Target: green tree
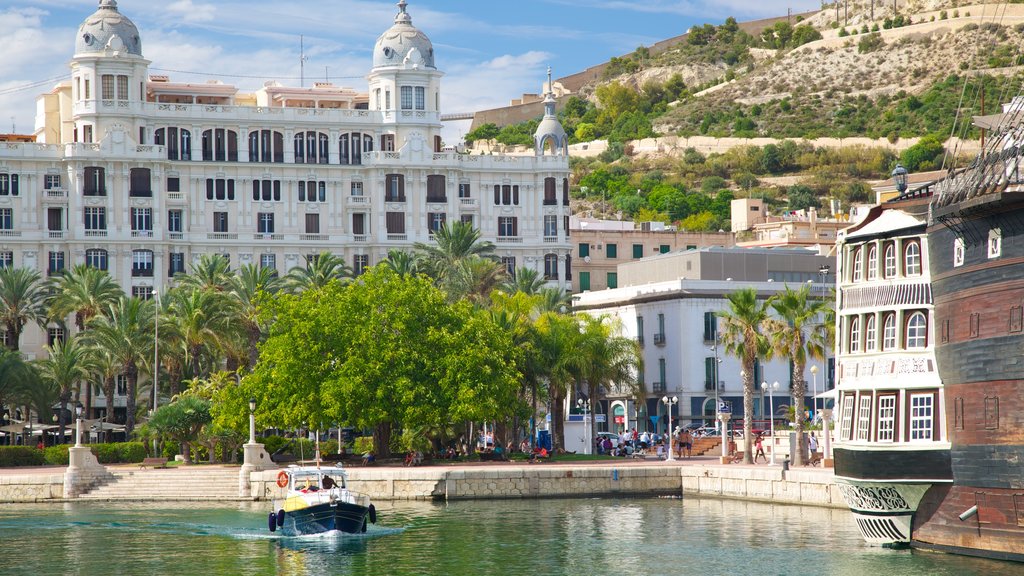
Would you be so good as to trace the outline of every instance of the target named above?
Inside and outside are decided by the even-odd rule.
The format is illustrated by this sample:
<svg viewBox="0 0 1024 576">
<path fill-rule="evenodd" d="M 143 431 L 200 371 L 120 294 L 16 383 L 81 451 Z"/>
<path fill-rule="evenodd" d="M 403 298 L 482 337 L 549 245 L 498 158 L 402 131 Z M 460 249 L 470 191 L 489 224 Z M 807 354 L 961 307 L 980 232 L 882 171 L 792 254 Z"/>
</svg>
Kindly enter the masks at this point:
<svg viewBox="0 0 1024 576">
<path fill-rule="evenodd" d="M 37 362 L 36 366 L 40 377 L 54 386 L 59 392 L 58 398 L 60 403 L 59 420 L 59 441 L 63 444 L 65 440 L 64 427 L 67 423 L 65 419 L 67 408 L 73 393 L 77 395 L 79 388 L 79 383 L 87 379 L 94 369 L 93 351 L 89 348 L 80 344 L 76 338 L 59 339 L 51 346 L 47 347 L 48 354 L 47 358 Z"/>
<path fill-rule="evenodd" d="M 82 264 L 69 269 L 55 278 L 52 288 L 55 292 L 50 301 L 50 316 L 62 319 L 73 313 L 75 317 L 75 324 L 79 331 L 83 330 L 90 319 L 100 313 L 108 306 L 123 297 L 123 291 L 114 279 L 105 271 Z"/>
<path fill-rule="evenodd" d="M 193 377 L 204 378 L 221 357 L 216 353 L 223 348 L 224 342 L 236 325 L 238 318 L 237 301 L 225 294 L 205 290 L 179 289 L 171 292 L 168 307 L 168 318 L 176 333 L 182 339 L 185 352 L 185 360 Z M 205 355 L 209 360 L 204 367 L 202 361 Z"/>
<path fill-rule="evenodd" d="M 943 153 L 945 149 L 941 140 L 936 135 L 929 135 L 924 137 L 917 143 L 904 151 L 901 155 L 901 161 L 904 167 L 909 171 L 931 170 L 937 168 L 936 161 Z"/>
<path fill-rule="evenodd" d="M 283 280 L 285 288 L 295 293 L 322 288 L 332 281 L 345 282 L 352 277 L 352 270 L 346 264 L 342 257 L 327 252 L 323 252 L 307 260 L 306 266 L 298 266 L 291 269 Z"/>
<path fill-rule="evenodd" d="M 790 210 L 804 210 L 811 207 L 820 208 L 821 206 L 819 199 L 813 190 L 807 186 L 800 184 L 792 185 L 787 191 L 788 201 L 788 206 Z"/>
<path fill-rule="evenodd" d="M 393 271 L 400 276 L 413 276 L 420 273 L 419 269 L 420 259 L 417 254 L 397 249 L 393 249 L 388 252 L 388 257 L 383 263 Z"/>
<path fill-rule="evenodd" d="M 248 347 L 248 367 L 250 371 L 255 365 L 258 358 L 258 344 L 262 338 L 266 326 L 260 322 L 258 312 L 258 300 L 264 295 L 272 295 L 279 291 L 282 285 L 281 280 L 277 277 L 276 270 L 251 264 L 245 264 L 240 269 L 237 275 L 231 278 L 229 292 L 235 303 L 235 311 L 237 320 L 241 322 L 241 326 L 245 334 Z"/>
<path fill-rule="evenodd" d="M 180 287 L 221 292 L 226 291 L 230 288 L 231 277 L 230 264 L 227 258 L 220 254 L 203 254 L 198 262 L 190 265 L 190 272 L 186 275 L 178 274 L 175 279 Z"/>
<path fill-rule="evenodd" d="M 546 281 L 537 270 L 523 267 L 516 270 L 515 278 L 507 279 L 502 285 L 502 290 L 510 294 L 521 292 L 528 295 L 536 295 L 544 288 Z"/>
<path fill-rule="evenodd" d="M 594 317 L 584 314 L 576 316 L 580 324 L 579 332 L 580 336 L 576 341 L 570 360 L 571 371 L 578 376 L 577 386 L 587 388 L 587 397 L 595 406 L 599 399 L 598 392 L 602 388 L 633 399 L 643 399 L 644 393 L 636 377 L 641 361 L 640 350 L 635 340 L 617 335 L 622 326 L 607 316 Z M 596 424 L 594 410 L 590 410 L 590 430 L 596 430 Z"/>
<path fill-rule="evenodd" d="M 7 348 L 17 352 L 20 348 L 20 338 L 25 326 L 29 322 L 42 322 L 46 318 L 44 300 L 46 296 L 45 286 L 37 271 L 27 268 L 0 267 L 0 320 L 8 336 Z"/>
<path fill-rule="evenodd" d="M 159 407 L 153 415 L 149 422 L 149 426 L 163 436 L 173 441 L 181 444 L 184 464 L 191 464 L 191 444 L 197 441 L 204 426 L 212 422 L 211 407 L 210 401 L 192 395 L 184 395 L 170 404 Z"/>
<path fill-rule="evenodd" d="M 817 330 L 829 306 L 827 302 L 812 297 L 810 285 L 804 285 L 800 288 L 795 290 L 788 287 L 781 293 L 772 298 L 770 305 L 779 318 L 767 320 L 766 328 L 771 337 L 772 353 L 787 358 L 793 365 L 793 378 L 792 387 L 793 405 L 796 409 L 795 427 L 797 446 L 803 446 L 805 415 L 803 407 L 807 389 L 807 383 L 803 376 L 807 358 L 823 358 L 826 344 L 821 337 L 826 335 Z M 802 450 L 798 450 L 792 456 L 794 466 L 803 465 Z"/>
<path fill-rule="evenodd" d="M 752 428 L 754 385 L 754 368 L 757 358 L 769 356 L 770 350 L 770 342 L 762 333 L 769 319 L 769 301 L 758 299 L 756 290 L 752 288 L 744 288 L 726 295 L 729 304 L 727 310 L 718 312 L 718 317 L 722 320 L 721 341 L 725 352 L 740 359 L 743 390 L 744 439 L 752 439 Z M 747 449 L 744 453 L 744 464 L 753 464 L 751 450 Z"/>
</svg>

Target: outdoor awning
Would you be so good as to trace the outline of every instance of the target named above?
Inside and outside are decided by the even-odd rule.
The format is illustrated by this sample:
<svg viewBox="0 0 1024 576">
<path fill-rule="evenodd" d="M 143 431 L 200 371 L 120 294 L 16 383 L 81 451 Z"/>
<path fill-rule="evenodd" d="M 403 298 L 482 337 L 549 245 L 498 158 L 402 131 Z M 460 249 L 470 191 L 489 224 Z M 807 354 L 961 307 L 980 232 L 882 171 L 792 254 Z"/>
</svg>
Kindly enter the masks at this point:
<svg viewBox="0 0 1024 576">
<path fill-rule="evenodd" d="M 15 434 L 21 434 L 28 427 L 28 423 L 13 423 L 0 427 L 0 431 Z"/>
<path fill-rule="evenodd" d="M 94 432 L 103 431 L 113 431 L 122 432 L 126 429 L 124 425 L 110 423 L 104 422 L 96 422 L 90 426 L 88 429 Z"/>
<path fill-rule="evenodd" d="M 825 391 L 813 397 L 816 399 L 824 399 L 828 400 L 830 399 L 834 400 L 837 396 L 837 390 L 833 388 L 833 389 Z"/>
</svg>

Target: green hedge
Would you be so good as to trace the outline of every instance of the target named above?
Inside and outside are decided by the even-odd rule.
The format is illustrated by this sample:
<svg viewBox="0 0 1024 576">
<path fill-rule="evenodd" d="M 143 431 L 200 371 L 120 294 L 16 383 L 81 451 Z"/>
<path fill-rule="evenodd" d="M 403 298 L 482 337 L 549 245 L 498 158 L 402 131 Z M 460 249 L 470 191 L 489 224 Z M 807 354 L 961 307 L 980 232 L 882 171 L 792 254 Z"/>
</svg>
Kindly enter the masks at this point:
<svg viewBox="0 0 1024 576">
<path fill-rule="evenodd" d="M 134 463 L 141 462 L 146 456 L 145 446 L 139 442 L 92 444 L 87 445 L 100 463 L 106 464 L 123 463 Z M 69 462 L 68 452 L 70 445 L 65 444 L 49 447 L 42 452 L 44 462 L 38 464 L 59 465 L 67 466 Z"/>
<path fill-rule="evenodd" d="M 44 452 L 33 447 L 23 446 L 0 446 L 0 467 L 37 466 L 45 464 Z"/>
</svg>

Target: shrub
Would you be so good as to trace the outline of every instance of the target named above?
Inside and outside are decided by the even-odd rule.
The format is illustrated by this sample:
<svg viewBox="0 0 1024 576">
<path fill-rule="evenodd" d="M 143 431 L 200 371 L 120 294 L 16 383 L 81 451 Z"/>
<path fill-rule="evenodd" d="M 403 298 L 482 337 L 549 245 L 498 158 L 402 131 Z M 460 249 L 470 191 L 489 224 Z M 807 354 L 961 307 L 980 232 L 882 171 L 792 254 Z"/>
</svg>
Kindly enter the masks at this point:
<svg viewBox="0 0 1024 576">
<path fill-rule="evenodd" d="M 367 452 L 371 452 L 373 449 L 373 438 L 370 436 L 360 436 L 355 439 L 354 444 L 354 453 L 359 454 L 363 454 Z"/>
<path fill-rule="evenodd" d="M 33 447 L 25 446 L 0 446 L 0 467 L 37 466 L 45 464 L 44 452 Z"/>
<path fill-rule="evenodd" d="M 886 44 L 879 33 L 875 32 L 862 37 L 858 43 L 858 53 L 869 53 L 879 49 Z"/>
<path fill-rule="evenodd" d="M 44 450 L 44 459 L 46 464 L 51 465 L 61 465 L 66 466 L 69 462 L 68 450 L 71 446 L 67 444 L 59 444 L 59 445 L 48 447 Z"/>
<path fill-rule="evenodd" d="M 140 462 L 146 457 L 146 450 L 144 445 L 140 442 L 127 442 L 123 443 L 92 444 L 88 446 L 96 456 L 100 463 L 135 463 Z"/>
</svg>

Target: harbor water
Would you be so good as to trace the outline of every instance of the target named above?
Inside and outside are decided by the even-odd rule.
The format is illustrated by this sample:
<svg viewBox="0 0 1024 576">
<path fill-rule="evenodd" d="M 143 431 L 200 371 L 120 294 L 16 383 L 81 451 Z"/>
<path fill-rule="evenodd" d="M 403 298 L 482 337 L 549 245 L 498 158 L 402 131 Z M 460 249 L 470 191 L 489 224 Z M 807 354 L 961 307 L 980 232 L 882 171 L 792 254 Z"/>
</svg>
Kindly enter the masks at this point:
<svg viewBox="0 0 1024 576">
<path fill-rule="evenodd" d="M 271 506 L 266 503 L 215 506 L 204 504 L 157 505 L 98 503 L 4 506 L 0 513 L 0 575 L 74 574 L 79 575 L 337 575 L 583 575 L 838 575 L 861 576 L 1024 574 L 1024 566 L 941 554 L 874 548 L 863 543 L 847 510 L 710 499 L 681 499 L 609 499 L 478 501 L 439 504 L 420 502 L 378 503 L 379 522 L 363 535 L 335 535 L 289 538 L 268 532 L 266 518 Z"/>
</svg>

